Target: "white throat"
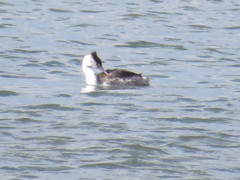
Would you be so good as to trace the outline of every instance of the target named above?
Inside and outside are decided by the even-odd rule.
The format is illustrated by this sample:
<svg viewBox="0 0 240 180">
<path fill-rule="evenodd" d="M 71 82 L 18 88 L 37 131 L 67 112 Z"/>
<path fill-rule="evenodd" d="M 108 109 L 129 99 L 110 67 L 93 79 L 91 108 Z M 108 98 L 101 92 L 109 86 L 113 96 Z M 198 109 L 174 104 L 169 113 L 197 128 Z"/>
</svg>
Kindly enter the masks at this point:
<svg viewBox="0 0 240 180">
<path fill-rule="evenodd" d="M 86 83 L 89 85 L 97 85 L 97 77 L 93 70 L 91 70 L 93 69 L 87 66 L 83 65 L 82 68 L 83 71 L 85 75 L 86 79 Z"/>
</svg>

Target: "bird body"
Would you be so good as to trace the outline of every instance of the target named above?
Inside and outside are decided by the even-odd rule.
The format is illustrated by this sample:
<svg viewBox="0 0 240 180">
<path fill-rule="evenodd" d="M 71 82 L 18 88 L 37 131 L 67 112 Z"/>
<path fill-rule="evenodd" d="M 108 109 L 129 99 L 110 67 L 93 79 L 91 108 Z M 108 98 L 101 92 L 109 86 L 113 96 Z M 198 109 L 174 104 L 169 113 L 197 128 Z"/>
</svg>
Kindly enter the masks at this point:
<svg viewBox="0 0 240 180">
<path fill-rule="evenodd" d="M 118 85 L 125 86 L 149 86 L 149 79 L 139 74 L 129 71 L 121 69 L 112 69 L 104 70 L 101 59 L 98 57 L 96 52 L 92 52 L 91 54 L 84 56 L 82 63 L 82 68 L 84 73 L 86 77 L 86 83 L 89 85 L 97 85 L 120 86 Z M 98 74 L 95 74 L 94 69 L 95 68 L 99 68 L 102 72 Z"/>
</svg>

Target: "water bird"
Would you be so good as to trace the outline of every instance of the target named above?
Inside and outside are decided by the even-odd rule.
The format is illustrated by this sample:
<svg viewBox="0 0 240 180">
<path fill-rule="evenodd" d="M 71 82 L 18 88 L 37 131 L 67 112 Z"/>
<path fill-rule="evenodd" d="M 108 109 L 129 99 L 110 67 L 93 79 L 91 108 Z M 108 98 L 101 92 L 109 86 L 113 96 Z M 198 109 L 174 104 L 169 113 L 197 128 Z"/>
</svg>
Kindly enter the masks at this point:
<svg viewBox="0 0 240 180">
<path fill-rule="evenodd" d="M 108 69 L 106 70 L 103 68 L 101 59 L 98 57 L 97 52 L 92 52 L 91 54 L 85 55 L 82 61 L 82 69 L 85 75 L 86 79 L 86 83 L 89 85 L 96 85 L 117 86 L 149 86 L 149 79 L 139 74 L 129 71 L 121 69 Z M 94 69 L 98 69 L 102 71 L 101 73 L 97 74 L 95 74 Z"/>
</svg>

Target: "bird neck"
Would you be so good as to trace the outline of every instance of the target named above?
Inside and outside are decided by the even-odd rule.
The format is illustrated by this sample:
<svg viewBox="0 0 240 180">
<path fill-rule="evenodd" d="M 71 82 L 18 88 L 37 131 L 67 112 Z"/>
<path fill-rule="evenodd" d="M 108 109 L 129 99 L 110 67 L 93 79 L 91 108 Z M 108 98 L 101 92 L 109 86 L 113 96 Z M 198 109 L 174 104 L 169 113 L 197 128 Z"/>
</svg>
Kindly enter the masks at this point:
<svg viewBox="0 0 240 180">
<path fill-rule="evenodd" d="M 92 68 L 91 68 L 87 66 L 83 66 L 82 68 L 86 78 L 86 83 L 89 85 L 96 85 L 97 83 L 97 77 Z"/>
</svg>

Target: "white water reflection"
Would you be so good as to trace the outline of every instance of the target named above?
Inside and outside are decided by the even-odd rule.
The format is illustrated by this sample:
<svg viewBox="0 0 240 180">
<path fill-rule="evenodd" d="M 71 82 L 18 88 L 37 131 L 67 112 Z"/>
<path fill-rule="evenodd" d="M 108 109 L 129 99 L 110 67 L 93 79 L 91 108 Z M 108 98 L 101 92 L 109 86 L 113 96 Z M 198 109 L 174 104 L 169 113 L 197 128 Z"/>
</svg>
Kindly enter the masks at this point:
<svg viewBox="0 0 240 180">
<path fill-rule="evenodd" d="M 88 93 L 96 91 L 97 87 L 98 86 L 90 85 L 86 85 L 86 87 L 82 88 L 81 93 Z"/>
</svg>

